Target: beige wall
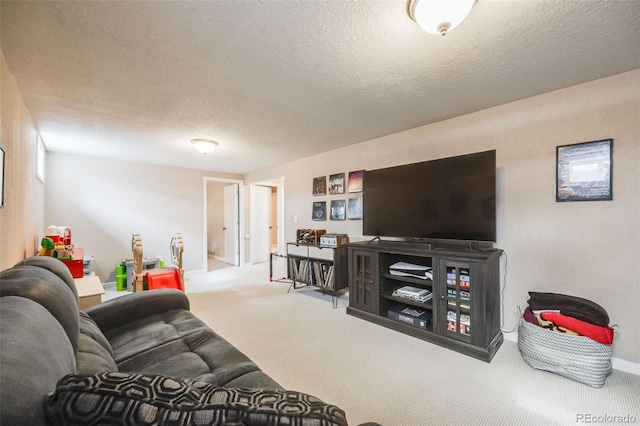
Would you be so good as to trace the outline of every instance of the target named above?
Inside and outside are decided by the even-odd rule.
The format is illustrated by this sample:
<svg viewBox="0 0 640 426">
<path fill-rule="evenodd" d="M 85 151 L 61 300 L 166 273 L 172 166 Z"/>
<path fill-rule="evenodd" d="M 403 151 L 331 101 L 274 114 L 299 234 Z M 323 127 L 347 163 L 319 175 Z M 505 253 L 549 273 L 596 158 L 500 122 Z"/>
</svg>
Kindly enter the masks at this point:
<svg viewBox="0 0 640 426">
<path fill-rule="evenodd" d="M 203 193 L 205 176 L 239 179 L 243 176 L 211 173 L 199 170 L 143 164 L 56 153 L 47 153 L 46 210 L 45 219 L 47 224 L 66 225 L 72 229 L 74 246 L 85 248 L 85 254 L 95 256 L 94 269 L 103 281 L 114 281 L 115 268 L 122 259 L 131 258 L 131 235 L 136 232 L 141 234 L 145 255 L 163 256 L 166 262 L 170 260 L 169 245 L 173 233 L 178 230 L 182 232 L 184 243 L 184 267 L 186 271 L 204 269 L 205 250 Z"/>
<path fill-rule="evenodd" d="M 340 221 L 312 222 L 311 216 L 312 201 L 349 198 L 345 196 L 312 197 L 312 177 L 363 169 L 373 169 L 493 149 L 497 150 L 498 183 L 497 212 L 498 247 L 507 252 L 501 263 L 504 291 L 505 330 L 511 330 L 516 324 L 516 309 L 526 306 L 527 291 L 546 291 L 570 294 L 594 300 L 608 310 L 612 323 L 621 325 L 613 346 L 615 358 L 640 363 L 640 317 L 636 314 L 640 301 L 640 219 L 640 129 L 640 70 L 553 92 L 395 134 L 248 174 L 245 178 L 247 184 L 284 176 L 285 238 L 292 242 L 297 228 L 326 228 L 330 232 L 348 233 L 354 239 L 362 236 L 362 221 Z M 561 203 L 555 202 L 555 146 L 613 137 L 613 201 Z"/>
<path fill-rule="evenodd" d="M 44 185 L 36 177 L 36 160 L 37 130 L 18 90 L 14 79 L 9 71 L 4 56 L 0 53 L 0 108 L 1 122 L 0 131 L 2 148 L 5 152 L 4 185 L 4 207 L 0 209 L 0 270 L 8 268 L 26 257 L 36 254 L 39 247 L 39 234 L 44 231 Z"/>
</svg>

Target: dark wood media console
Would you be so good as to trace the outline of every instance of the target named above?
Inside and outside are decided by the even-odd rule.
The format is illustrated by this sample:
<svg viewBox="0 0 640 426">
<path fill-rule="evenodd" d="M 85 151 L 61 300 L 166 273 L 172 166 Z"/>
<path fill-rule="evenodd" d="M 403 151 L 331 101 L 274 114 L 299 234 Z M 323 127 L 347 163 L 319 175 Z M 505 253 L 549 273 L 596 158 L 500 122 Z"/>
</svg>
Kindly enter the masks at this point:
<svg viewBox="0 0 640 426">
<path fill-rule="evenodd" d="M 502 251 L 498 249 L 472 249 L 465 246 L 455 247 L 433 247 L 429 244 L 393 241 L 354 242 L 348 245 L 349 259 L 349 301 L 348 314 L 445 347 L 485 361 L 489 363 L 504 340 L 500 327 L 500 292 L 499 261 Z M 391 317 L 388 311 L 406 308 L 431 316 L 431 322 L 425 328 Z M 432 269 L 430 278 L 393 273 L 391 266 L 400 262 Z M 425 301 L 412 300 L 394 295 L 394 291 L 405 286 L 427 290 L 432 293 L 432 299 Z"/>
</svg>

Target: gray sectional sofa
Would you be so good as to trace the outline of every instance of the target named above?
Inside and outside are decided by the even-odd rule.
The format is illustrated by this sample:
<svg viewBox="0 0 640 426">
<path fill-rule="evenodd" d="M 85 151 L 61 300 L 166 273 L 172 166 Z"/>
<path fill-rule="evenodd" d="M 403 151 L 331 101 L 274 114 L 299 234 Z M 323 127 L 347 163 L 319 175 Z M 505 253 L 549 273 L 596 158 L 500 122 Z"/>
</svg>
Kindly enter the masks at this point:
<svg viewBox="0 0 640 426">
<path fill-rule="evenodd" d="M 56 259 L 45 257 L 31 257 L 0 273 L 0 422 L 3 426 L 53 424 L 127 424 L 346 425 L 345 413 L 340 409 L 301 392 L 285 390 L 245 355 L 211 329 L 189 311 L 189 301 L 185 294 L 176 290 L 156 290 L 131 294 L 96 305 L 83 312 L 78 307 L 78 297 L 74 281 L 65 265 Z"/>
</svg>

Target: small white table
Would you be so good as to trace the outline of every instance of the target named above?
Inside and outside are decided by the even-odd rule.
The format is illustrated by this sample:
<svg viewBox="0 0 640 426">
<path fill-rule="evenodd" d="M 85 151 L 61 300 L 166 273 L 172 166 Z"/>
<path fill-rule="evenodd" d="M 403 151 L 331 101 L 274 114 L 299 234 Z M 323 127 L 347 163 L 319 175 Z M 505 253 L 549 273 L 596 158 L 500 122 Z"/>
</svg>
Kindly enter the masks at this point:
<svg viewBox="0 0 640 426">
<path fill-rule="evenodd" d="M 79 306 L 81 310 L 83 310 L 91 306 L 101 303 L 101 296 L 105 293 L 104 288 L 97 274 L 74 279 L 77 288 L 79 299 Z"/>
</svg>

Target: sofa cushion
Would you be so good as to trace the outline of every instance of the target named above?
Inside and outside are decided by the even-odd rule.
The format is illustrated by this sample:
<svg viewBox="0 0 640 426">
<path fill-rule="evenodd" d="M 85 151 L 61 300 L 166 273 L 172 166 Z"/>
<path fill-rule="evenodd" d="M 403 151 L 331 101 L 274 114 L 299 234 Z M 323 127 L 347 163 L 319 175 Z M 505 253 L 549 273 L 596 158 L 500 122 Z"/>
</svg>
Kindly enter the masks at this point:
<svg viewBox="0 0 640 426">
<path fill-rule="evenodd" d="M 26 259 L 22 260 L 15 265 L 16 266 L 26 265 L 35 266 L 48 270 L 56 275 L 65 282 L 74 294 L 76 301 L 78 297 L 77 289 L 72 275 L 67 265 L 58 259 L 48 256 L 34 256 Z"/>
<path fill-rule="evenodd" d="M 56 384 L 61 377 L 76 372 L 75 365 L 74 351 L 65 331 L 47 309 L 30 299 L 16 296 L 4 296 L 0 302 L 0 383 L 2 387 L 0 391 L 0 425 L 42 425 L 47 424 L 41 407 L 44 397 L 55 390 Z"/>
<path fill-rule="evenodd" d="M 244 354 L 220 336 L 210 330 L 200 330 L 157 346 L 119 363 L 118 367 L 120 371 L 130 371 L 177 376 L 225 387 L 233 387 L 244 386 L 264 388 L 281 389 L 280 385 L 268 376 L 251 360 Z"/>
<path fill-rule="evenodd" d="M 107 371 L 117 371 L 118 369 L 115 361 L 113 357 L 113 351 L 111 346 L 94 321 L 90 316 L 83 311 L 80 311 L 79 322 L 80 333 L 78 342 L 77 365 L 77 373 L 82 374 L 97 373 Z"/>
<path fill-rule="evenodd" d="M 79 330 L 78 319 L 79 311 L 77 298 L 68 285 L 54 273 L 42 267 L 25 265 L 26 266 L 17 266 L 0 272 L 0 296 L 18 296 L 33 300 L 48 310 L 58 323 L 62 325 L 75 352 L 77 352 Z M 52 259 L 57 262 L 62 262 Z"/>
<path fill-rule="evenodd" d="M 188 310 L 177 309 L 140 318 L 129 322 L 121 326 L 107 330 L 101 327 L 105 336 L 113 349 L 114 357 L 117 363 L 122 363 L 140 354 L 198 331 L 210 330 L 205 324 Z M 125 295 L 122 299 L 130 297 Z"/>
<path fill-rule="evenodd" d="M 111 345 L 107 339 L 97 325 L 91 316 L 89 316 L 85 311 L 79 311 L 79 324 L 80 332 L 93 340 L 98 344 L 104 348 L 112 358 L 114 354 Z"/>
<path fill-rule="evenodd" d="M 159 290 L 138 292 L 121 297 L 111 299 L 90 307 L 85 310 L 94 320 L 98 326 L 106 335 L 110 330 L 122 327 L 126 327 L 131 323 L 141 319 L 172 311 L 189 311 L 189 300 L 185 293 L 174 289 L 161 289 Z"/>
<path fill-rule="evenodd" d="M 261 371 L 259 367 L 245 355 L 219 335 L 214 332 L 188 310 L 174 310 L 168 312 L 139 319 L 117 328 L 106 331 L 105 335 L 113 347 L 114 358 L 120 371 L 124 371 L 171 375 L 197 380 L 220 386 L 244 386 L 279 389 L 280 385 Z"/>
<path fill-rule="evenodd" d="M 104 424 L 165 424 L 216 425 L 286 425 L 341 426 L 347 424 L 345 413 L 340 408 L 323 402 L 313 396 L 293 391 L 240 388 L 228 389 L 201 382 L 171 378 L 167 376 L 116 372 L 93 375 L 70 375 L 61 379 L 54 394 L 47 401 L 44 412 L 53 425 L 87 425 L 99 421 Z"/>
</svg>

